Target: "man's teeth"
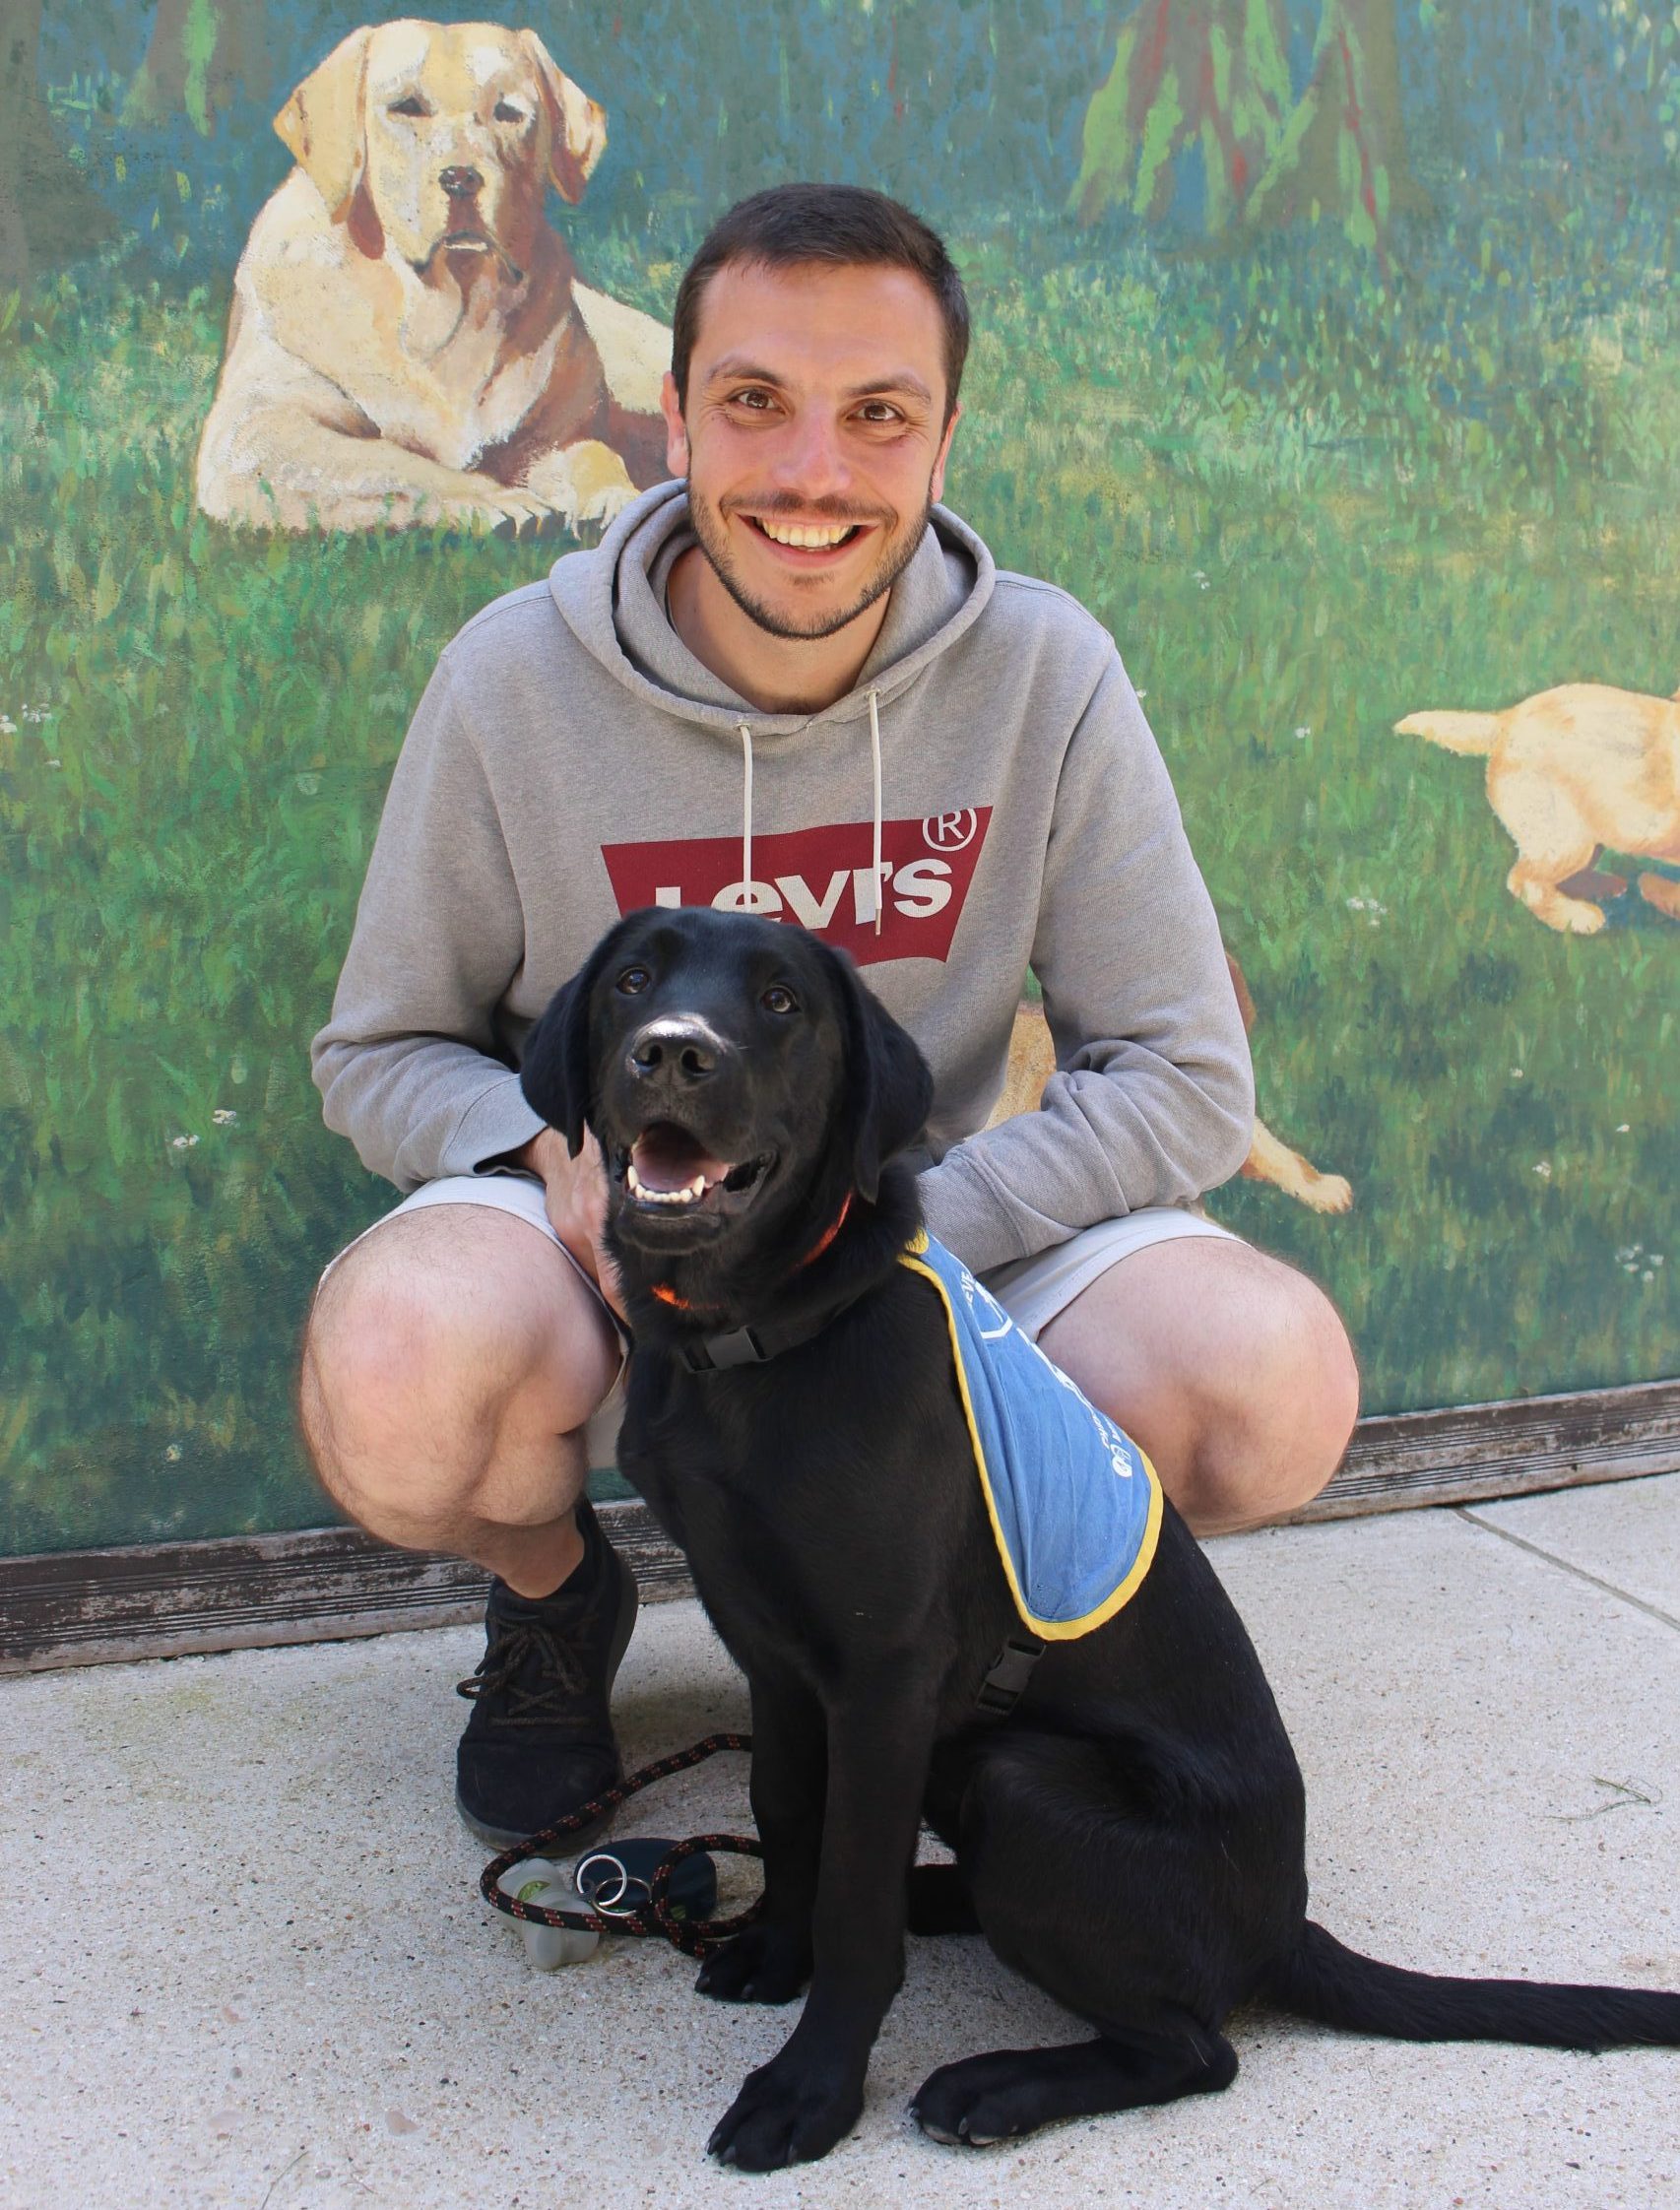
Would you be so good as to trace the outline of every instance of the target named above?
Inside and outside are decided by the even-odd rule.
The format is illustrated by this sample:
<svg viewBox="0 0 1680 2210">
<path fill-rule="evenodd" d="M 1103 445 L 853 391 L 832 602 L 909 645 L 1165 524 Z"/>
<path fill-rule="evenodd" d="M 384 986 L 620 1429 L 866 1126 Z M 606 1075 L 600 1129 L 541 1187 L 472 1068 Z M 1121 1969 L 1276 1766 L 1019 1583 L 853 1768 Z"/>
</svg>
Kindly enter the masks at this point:
<svg viewBox="0 0 1680 2210">
<path fill-rule="evenodd" d="M 645 1202 L 672 1204 L 686 1204 L 699 1201 L 709 1186 L 703 1173 L 698 1171 L 690 1184 L 668 1190 L 650 1188 L 642 1182 L 632 1161 L 627 1168 L 627 1185 L 632 1195 Z"/>
<path fill-rule="evenodd" d="M 839 544 L 851 534 L 856 525 L 844 525 L 825 528 L 778 524 L 759 517 L 759 526 L 774 542 L 798 549 L 829 549 Z"/>
</svg>

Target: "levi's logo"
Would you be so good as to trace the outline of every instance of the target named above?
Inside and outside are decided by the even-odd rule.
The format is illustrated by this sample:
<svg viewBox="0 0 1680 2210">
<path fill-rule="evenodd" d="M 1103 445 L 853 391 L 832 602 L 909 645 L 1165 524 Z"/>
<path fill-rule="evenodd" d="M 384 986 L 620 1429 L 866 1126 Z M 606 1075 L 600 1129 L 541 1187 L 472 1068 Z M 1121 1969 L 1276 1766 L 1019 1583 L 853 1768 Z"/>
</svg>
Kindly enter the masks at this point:
<svg viewBox="0 0 1680 2210">
<path fill-rule="evenodd" d="M 740 836 L 609 844 L 601 848 L 621 916 L 640 907 L 705 905 L 793 921 L 849 952 L 861 964 L 914 956 L 945 961 L 989 827 L 991 807 L 883 822 L 879 935 L 875 931 L 876 890 L 872 880 L 872 825 L 866 820 L 753 837 L 751 883 L 742 879 Z"/>
</svg>

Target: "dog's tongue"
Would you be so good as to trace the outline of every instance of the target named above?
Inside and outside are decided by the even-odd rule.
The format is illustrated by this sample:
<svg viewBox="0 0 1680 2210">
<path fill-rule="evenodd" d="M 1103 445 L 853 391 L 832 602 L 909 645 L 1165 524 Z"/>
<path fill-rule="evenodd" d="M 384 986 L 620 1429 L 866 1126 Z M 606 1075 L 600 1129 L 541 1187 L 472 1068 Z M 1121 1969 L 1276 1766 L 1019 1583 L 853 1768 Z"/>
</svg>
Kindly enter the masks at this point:
<svg viewBox="0 0 1680 2210">
<path fill-rule="evenodd" d="M 732 1162 L 721 1161 L 705 1151 L 692 1136 L 671 1124 L 657 1124 L 645 1132 L 632 1147 L 631 1158 L 638 1178 L 645 1189 L 664 1192 L 691 1185 L 697 1173 L 703 1175 L 707 1183 L 722 1181 L 732 1170 Z"/>
</svg>

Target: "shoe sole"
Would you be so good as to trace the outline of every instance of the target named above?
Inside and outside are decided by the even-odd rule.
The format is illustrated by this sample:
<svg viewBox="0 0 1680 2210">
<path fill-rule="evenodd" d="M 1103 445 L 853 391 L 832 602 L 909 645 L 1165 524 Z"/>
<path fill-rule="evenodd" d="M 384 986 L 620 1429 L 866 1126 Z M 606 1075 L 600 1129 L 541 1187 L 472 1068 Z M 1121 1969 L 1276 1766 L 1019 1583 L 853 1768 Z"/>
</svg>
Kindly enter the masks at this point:
<svg viewBox="0 0 1680 2210">
<path fill-rule="evenodd" d="M 608 1653 L 605 1687 L 609 1704 L 618 1668 L 633 1633 L 639 1606 L 639 1588 L 627 1563 L 609 1543 L 610 1553 L 620 1582 L 620 1617 Z M 499 1852 L 516 1846 L 531 1838 L 522 1831 L 491 1828 L 472 1814 L 462 1799 L 458 1786 L 455 1798 L 458 1815 L 470 1833 Z M 615 1807 L 588 1826 L 562 1838 L 560 1853 L 566 1856 L 587 1848 L 609 1831 L 615 1815 Z M 616 1763 L 611 1786 L 616 1786 L 623 1773 L 621 1758 Z"/>
</svg>

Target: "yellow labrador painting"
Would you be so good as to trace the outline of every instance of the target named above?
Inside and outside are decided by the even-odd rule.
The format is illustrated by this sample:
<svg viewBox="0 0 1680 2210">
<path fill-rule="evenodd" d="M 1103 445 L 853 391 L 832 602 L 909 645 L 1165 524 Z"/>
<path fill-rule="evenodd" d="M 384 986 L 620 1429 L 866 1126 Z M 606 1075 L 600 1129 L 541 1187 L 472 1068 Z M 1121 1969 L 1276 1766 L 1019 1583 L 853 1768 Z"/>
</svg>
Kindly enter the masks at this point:
<svg viewBox="0 0 1680 2210">
<path fill-rule="evenodd" d="M 345 530 L 395 524 L 604 523 L 667 469 L 658 389 L 670 357 L 670 330 L 650 317 L 576 283 L 570 253 L 544 214 L 549 185 L 575 205 L 606 144 L 606 115 L 557 66 L 535 32 L 400 20 L 355 31 L 291 94 L 274 126 L 298 164 L 258 214 L 236 272 L 224 366 L 198 450 L 197 501 L 215 519 L 252 527 Z"/>
<path fill-rule="evenodd" d="M 1250 1151 L 1240 1171 L 1242 1177 L 1270 1184 L 1312 1210 L 1326 1213 L 1345 1213 L 1353 1204 L 1353 1189 L 1345 1177 L 1321 1171 L 1304 1155 L 1280 1139 L 1257 1116 L 1254 1125 Z M 987 1125 L 991 1128 L 1018 1114 L 1038 1109 L 1045 1084 L 1056 1070 L 1055 1048 L 1043 1008 L 1023 999 L 1013 1024 L 1003 1089 Z M 1246 1031 L 1253 1033 L 1257 1016 L 1254 1002 L 1237 959 L 1227 950 L 1227 965 Z"/>
</svg>

